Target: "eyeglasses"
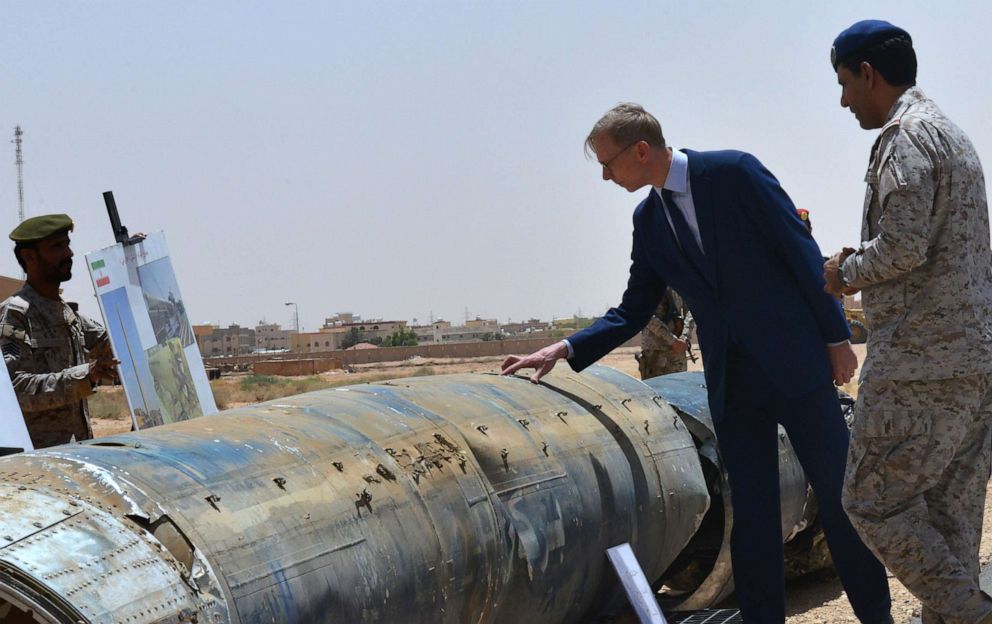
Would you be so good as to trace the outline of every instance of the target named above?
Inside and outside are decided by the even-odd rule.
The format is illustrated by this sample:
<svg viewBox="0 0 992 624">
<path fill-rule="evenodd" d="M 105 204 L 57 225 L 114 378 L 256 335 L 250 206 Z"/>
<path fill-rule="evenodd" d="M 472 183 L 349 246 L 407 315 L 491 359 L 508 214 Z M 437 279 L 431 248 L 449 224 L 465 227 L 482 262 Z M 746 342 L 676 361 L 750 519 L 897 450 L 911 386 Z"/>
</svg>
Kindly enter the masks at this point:
<svg viewBox="0 0 992 624">
<path fill-rule="evenodd" d="M 600 161 L 599 164 L 605 169 L 612 175 L 612 171 L 610 168 L 611 165 L 616 159 L 630 148 L 640 142 L 640 140 L 636 140 L 625 147 L 616 154 L 611 158 L 605 162 Z"/>
</svg>

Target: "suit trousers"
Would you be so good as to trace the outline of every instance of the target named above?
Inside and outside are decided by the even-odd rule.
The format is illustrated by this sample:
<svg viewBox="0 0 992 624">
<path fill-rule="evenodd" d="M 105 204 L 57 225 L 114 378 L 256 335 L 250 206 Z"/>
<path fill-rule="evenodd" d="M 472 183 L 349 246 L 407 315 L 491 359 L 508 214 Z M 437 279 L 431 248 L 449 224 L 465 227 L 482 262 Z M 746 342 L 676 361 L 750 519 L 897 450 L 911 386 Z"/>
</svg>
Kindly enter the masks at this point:
<svg viewBox="0 0 992 624">
<path fill-rule="evenodd" d="M 885 569 L 860 539 L 842 508 L 841 499 L 849 437 L 836 392 L 829 379 L 806 396 L 786 397 L 743 347 L 733 344 L 728 350 L 723 416 L 714 422 L 721 457 L 728 472 L 733 510 L 731 549 L 736 594 L 745 624 L 781 624 L 785 622 L 783 552 L 778 464 L 778 423 L 784 427 L 817 498 L 819 516 L 834 564 L 857 618 L 865 624 L 889 623 L 891 602 Z"/>
</svg>

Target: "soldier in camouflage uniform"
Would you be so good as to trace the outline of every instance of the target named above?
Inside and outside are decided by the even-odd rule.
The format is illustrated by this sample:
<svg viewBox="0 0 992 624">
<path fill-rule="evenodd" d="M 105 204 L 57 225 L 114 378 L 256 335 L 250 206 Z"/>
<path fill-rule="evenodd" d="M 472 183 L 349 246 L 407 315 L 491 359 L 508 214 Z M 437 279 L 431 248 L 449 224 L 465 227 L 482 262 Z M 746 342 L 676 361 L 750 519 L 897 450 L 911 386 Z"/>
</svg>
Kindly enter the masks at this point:
<svg viewBox="0 0 992 624">
<path fill-rule="evenodd" d="M 72 256 L 68 233 L 74 225 L 67 215 L 47 215 L 26 220 L 9 235 L 15 243 L 15 256 L 28 277 L 25 286 L 0 305 L 0 345 L 33 445 L 42 448 L 93 437 L 85 398 L 92 393 L 95 382 L 116 378 L 116 362 L 113 358 L 106 331 L 98 324 L 79 314 L 60 297 L 60 284 L 71 278 Z"/>
<path fill-rule="evenodd" d="M 845 483 L 844 504 L 856 528 L 886 566 L 923 603 L 923 623 L 992 623 L 992 599 L 979 589 L 979 547 L 986 488 L 990 473 L 990 425 L 992 421 L 992 256 L 983 170 L 971 141 L 915 86 L 916 59 L 908 33 L 885 22 L 872 21 L 855 24 L 836 39 L 832 61 L 842 88 L 841 105 L 850 108 L 865 129 L 882 128 L 871 152 L 860 249 L 841 251 L 825 264 L 827 288 L 836 293 L 863 290 L 864 311 L 872 327 L 862 372 Z"/>
<path fill-rule="evenodd" d="M 637 358 L 641 378 L 646 379 L 687 370 L 687 358 L 690 354 L 691 342 L 691 335 L 694 325 L 692 315 L 682 301 L 681 297 L 672 289 L 667 288 L 648 324 L 641 332 L 641 350 Z"/>
</svg>

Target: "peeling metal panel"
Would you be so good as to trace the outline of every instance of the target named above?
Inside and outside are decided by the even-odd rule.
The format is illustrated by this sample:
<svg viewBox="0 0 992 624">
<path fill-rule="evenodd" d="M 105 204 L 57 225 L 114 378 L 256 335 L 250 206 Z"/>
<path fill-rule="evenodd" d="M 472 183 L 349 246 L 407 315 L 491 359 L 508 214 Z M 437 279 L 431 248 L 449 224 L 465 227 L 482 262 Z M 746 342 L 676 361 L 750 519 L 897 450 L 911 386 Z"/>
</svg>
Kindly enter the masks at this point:
<svg viewBox="0 0 992 624">
<path fill-rule="evenodd" d="M 179 565 L 150 537 L 127 527 L 121 519 L 99 510 L 84 502 L 58 497 L 31 489 L 2 485 L 0 490 L 3 494 L 5 516 L 1 524 L 5 543 L 0 550 L 0 566 L 6 574 L 19 578 L 38 594 L 59 597 L 63 617 L 82 617 L 91 622 L 158 621 L 190 621 L 194 616 L 201 622 L 226 622 L 223 609 L 212 609 L 209 602 L 198 599 L 193 588 L 182 580 Z M 47 518 L 37 521 L 37 510 L 45 510 Z M 14 512 L 24 511 L 19 523 Z"/>
</svg>

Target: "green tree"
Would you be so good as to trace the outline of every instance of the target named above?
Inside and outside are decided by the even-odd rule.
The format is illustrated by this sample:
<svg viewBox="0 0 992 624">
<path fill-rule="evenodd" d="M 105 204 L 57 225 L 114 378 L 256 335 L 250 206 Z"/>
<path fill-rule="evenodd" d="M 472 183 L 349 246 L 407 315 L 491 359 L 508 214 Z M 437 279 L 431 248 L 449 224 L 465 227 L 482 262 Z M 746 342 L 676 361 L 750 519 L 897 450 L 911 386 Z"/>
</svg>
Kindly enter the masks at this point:
<svg viewBox="0 0 992 624">
<path fill-rule="evenodd" d="M 418 340 L 416 332 L 411 329 L 407 330 L 400 328 L 394 332 L 383 341 L 382 346 L 386 347 L 415 346 L 418 344 Z"/>
<path fill-rule="evenodd" d="M 366 341 L 366 336 L 361 330 L 353 326 L 342 341 L 341 348 L 343 349 L 347 349 L 361 342 Z"/>
</svg>

